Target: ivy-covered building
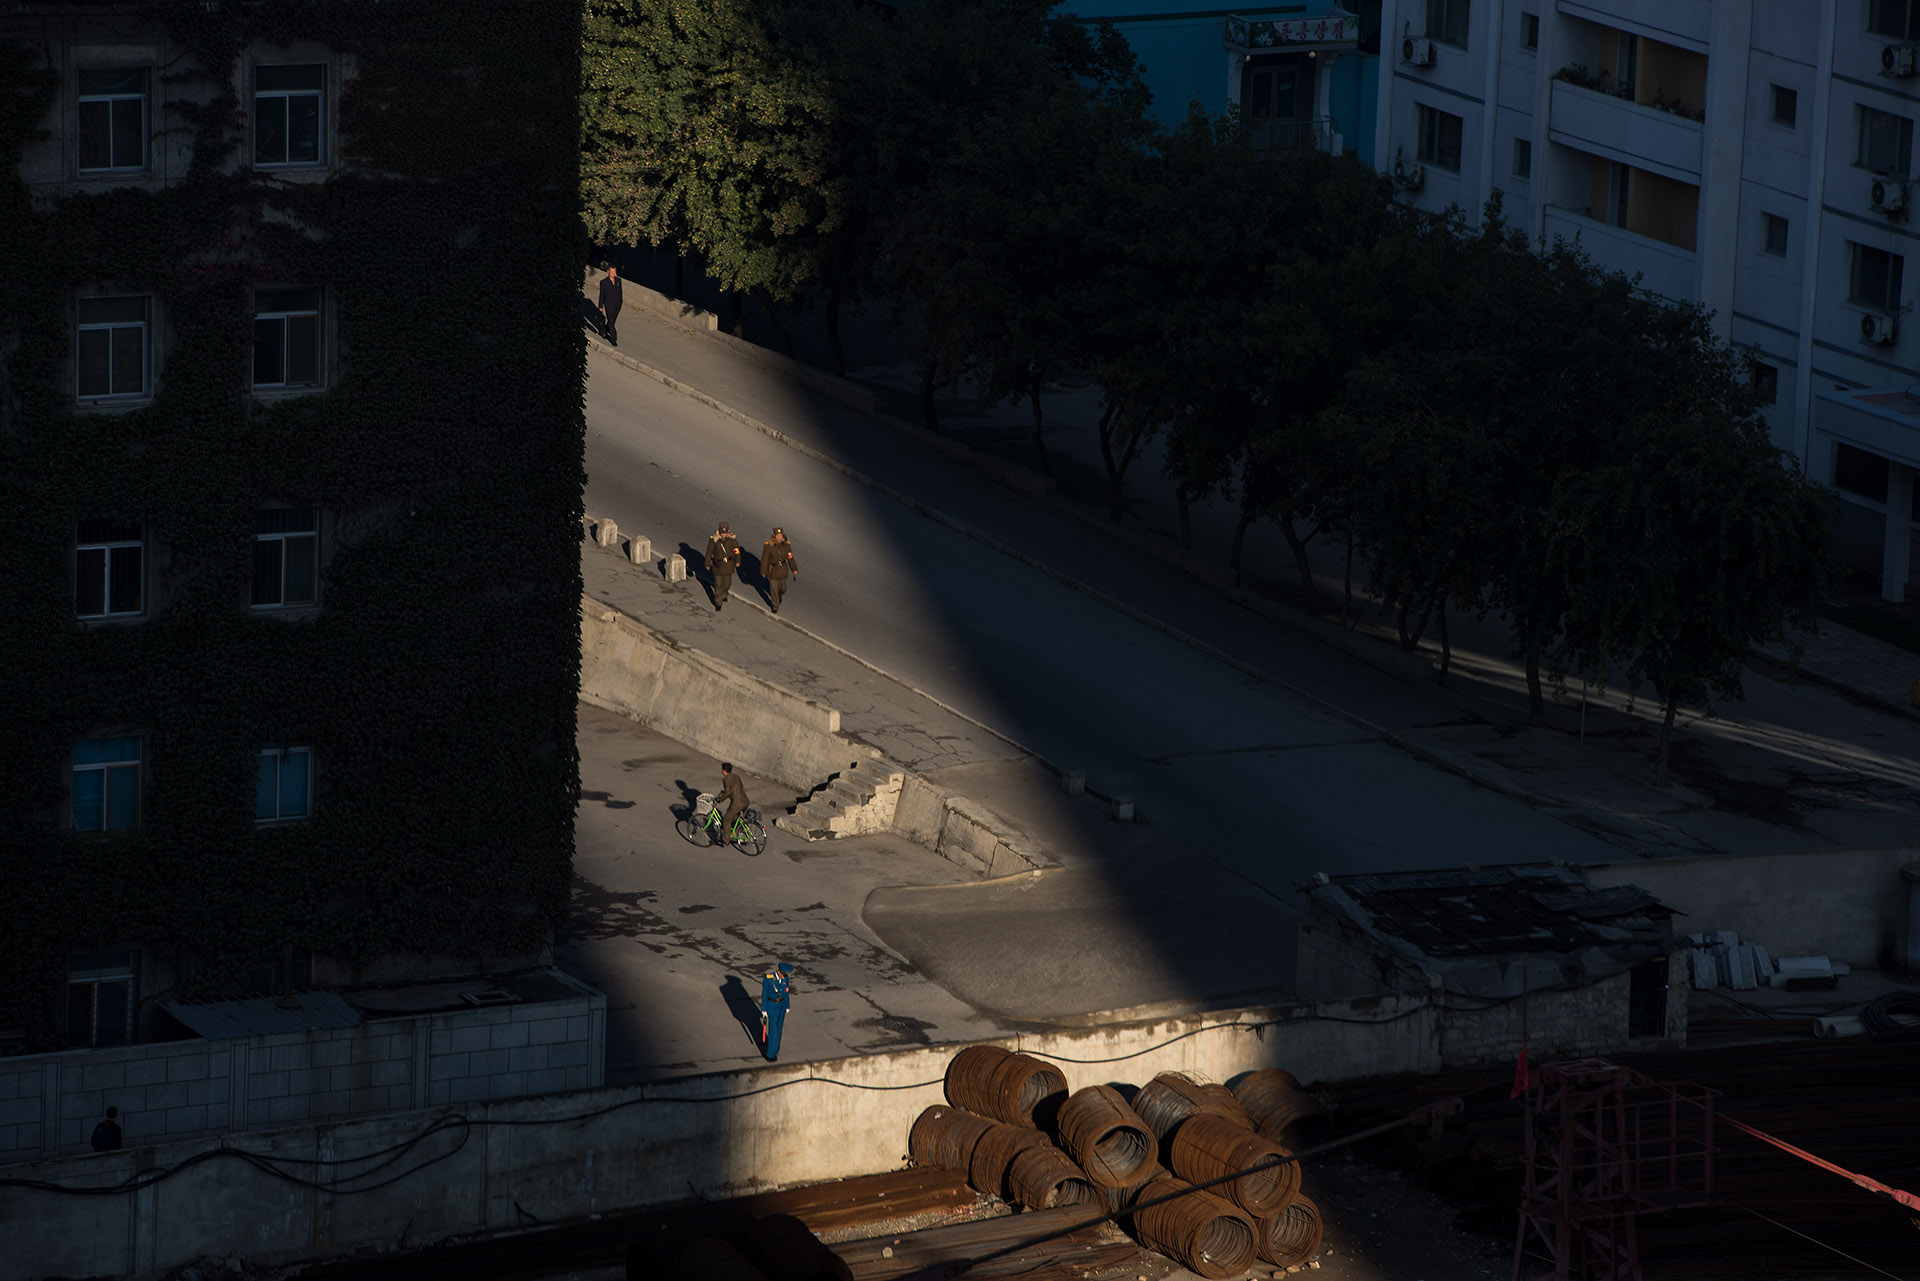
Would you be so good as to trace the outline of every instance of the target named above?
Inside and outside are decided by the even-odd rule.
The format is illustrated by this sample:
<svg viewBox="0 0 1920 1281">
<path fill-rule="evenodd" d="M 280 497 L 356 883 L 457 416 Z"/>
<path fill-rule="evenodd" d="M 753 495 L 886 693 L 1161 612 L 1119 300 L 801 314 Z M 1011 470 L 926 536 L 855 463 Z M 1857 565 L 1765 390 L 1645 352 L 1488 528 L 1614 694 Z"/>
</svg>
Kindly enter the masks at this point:
<svg viewBox="0 0 1920 1281">
<path fill-rule="evenodd" d="M 0 1053 L 112 1044 L 171 1034 L 162 1001 L 505 968 L 541 957 L 567 903 L 573 838 L 584 356 L 578 313 L 578 4 L 560 0 L 161 1 L 157 3 L 0 4 L 0 874 Z"/>
</svg>

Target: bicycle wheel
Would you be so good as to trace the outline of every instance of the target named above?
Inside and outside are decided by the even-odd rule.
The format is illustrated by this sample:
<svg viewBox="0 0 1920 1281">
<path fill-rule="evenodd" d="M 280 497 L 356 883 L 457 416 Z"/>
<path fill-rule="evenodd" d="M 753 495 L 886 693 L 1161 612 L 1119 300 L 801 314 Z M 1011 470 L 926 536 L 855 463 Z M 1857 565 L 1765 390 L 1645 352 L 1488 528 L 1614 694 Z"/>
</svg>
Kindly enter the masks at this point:
<svg viewBox="0 0 1920 1281">
<path fill-rule="evenodd" d="M 764 851 L 767 838 L 765 826 L 760 822 L 743 818 L 736 820 L 734 845 L 743 852 L 756 857 Z"/>
<path fill-rule="evenodd" d="M 679 818 L 676 822 L 676 829 L 683 838 L 690 843 L 698 845 L 710 843 L 704 838 L 705 824 L 695 817 L 690 816 Z"/>
</svg>

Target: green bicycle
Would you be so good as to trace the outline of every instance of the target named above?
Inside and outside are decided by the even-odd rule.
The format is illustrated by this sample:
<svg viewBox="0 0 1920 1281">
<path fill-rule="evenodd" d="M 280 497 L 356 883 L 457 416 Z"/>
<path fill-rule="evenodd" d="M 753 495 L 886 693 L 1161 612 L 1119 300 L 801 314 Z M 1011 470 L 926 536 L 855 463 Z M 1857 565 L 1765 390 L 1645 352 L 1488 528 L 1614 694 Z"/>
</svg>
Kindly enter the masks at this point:
<svg viewBox="0 0 1920 1281">
<path fill-rule="evenodd" d="M 676 829 L 688 843 L 711 845 L 729 844 L 755 857 L 764 851 L 767 838 L 766 829 L 758 809 L 748 806 L 735 818 L 731 839 L 724 842 L 719 831 L 724 812 L 715 805 L 715 799 L 710 793 L 700 793 L 690 814 L 676 820 Z"/>
</svg>

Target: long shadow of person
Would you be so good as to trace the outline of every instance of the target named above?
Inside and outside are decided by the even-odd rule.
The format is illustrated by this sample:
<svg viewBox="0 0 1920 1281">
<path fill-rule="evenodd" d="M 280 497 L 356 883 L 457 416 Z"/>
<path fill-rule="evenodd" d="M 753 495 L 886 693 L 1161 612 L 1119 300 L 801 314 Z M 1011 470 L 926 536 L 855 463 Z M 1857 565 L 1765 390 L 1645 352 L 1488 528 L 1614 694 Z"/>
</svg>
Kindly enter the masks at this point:
<svg viewBox="0 0 1920 1281">
<path fill-rule="evenodd" d="M 753 590 L 765 604 L 771 604 L 771 595 L 760 559 L 757 555 L 743 549 L 739 566 L 736 572 L 739 582 Z"/>
<path fill-rule="evenodd" d="M 604 341 L 607 337 L 601 313 L 596 304 L 584 296 L 579 299 L 580 316 L 583 324 Z"/>
<path fill-rule="evenodd" d="M 704 552 L 683 541 L 679 545 L 678 551 L 685 561 L 688 578 L 700 583 L 707 593 L 710 604 L 717 604 L 713 577 L 708 568 Z"/>
<path fill-rule="evenodd" d="M 670 807 L 676 819 L 692 816 L 702 790 L 683 779 L 675 779 L 674 784 L 681 792 L 681 803 Z"/>
<path fill-rule="evenodd" d="M 739 977 L 730 974 L 720 986 L 720 991 L 731 1013 L 736 1019 L 749 1040 L 757 1047 L 761 1046 L 761 1026 L 760 1013 L 757 1001 L 748 991 Z"/>
</svg>

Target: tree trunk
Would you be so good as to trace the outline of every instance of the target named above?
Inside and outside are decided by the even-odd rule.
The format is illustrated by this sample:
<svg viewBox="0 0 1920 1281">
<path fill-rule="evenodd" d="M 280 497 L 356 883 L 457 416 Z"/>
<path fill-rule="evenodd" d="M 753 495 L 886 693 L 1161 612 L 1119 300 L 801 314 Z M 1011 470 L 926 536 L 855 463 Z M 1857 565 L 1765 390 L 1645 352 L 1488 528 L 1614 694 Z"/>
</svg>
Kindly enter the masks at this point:
<svg viewBox="0 0 1920 1281">
<path fill-rule="evenodd" d="M 1300 575 L 1305 609 L 1310 616 L 1319 617 L 1319 602 L 1316 584 L 1306 551 L 1307 539 L 1313 537 L 1311 533 L 1304 539 L 1296 531 L 1291 517 L 1286 517 L 1277 522 L 1295 558 L 1297 571 Z"/>
<path fill-rule="evenodd" d="M 1669 694 L 1666 700 L 1665 712 L 1659 739 L 1654 782 L 1655 786 L 1664 787 L 1670 786 L 1669 763 L 1671 734 L 1677 711 L 1677 692 Z"/>
<path fill-rule="evenodd" d="M 1341 616 L 1342 625 L 1348 625 L 1352 600 L 1354 537 L 1351 532 L 1347 535 L 1346 544 L 1344 588 Z"/>
<path fill-rule="evenodd" d="M 824 313 L 826 332 L 834 373 L 841 378 L 846 378 L 846 361 L 839 334 L 840 295 L 837 287 L 829 287 Z"/>
<path fill-rule="evenodd" d="M 1241 584 L 1241 567 L 1243 547 L 1246 534 L 1254 519 L 1251 509 L 1243 505 L 1231 543 L 1229 565 L 1232 586 L 1238 588 Z"/>
<path fill-rule="evenodd" d="M 1108 502 L 1110 519 L 1117 523 L 1122 520 L 1124 513 L 1124 499 L 1123 478 L 1126 463 L 1117 462 L 1113 454 L 1110 432 L 1119 415 L 1122 402 L 1115 400 L 1105 404 L 1097 428 L 1097 434 L 1108 485 Z"/>
<path fill-rule="evenodd" d="M 935 394 L 937 370 L 936 362 L 930 358 L 922 363 L 920 396 L 925 424 L 930 430 L 939 431 L 939 424 Z"/>
<path fill-rule="evenodd" d="M 676 253 L 674 260 L 674 274 L 673 295 L 676 300 L 684 300 L 685 295 L 684 286 L 684 269 L 685 261 L 683 255 Z"/>
<path fill-rule="evenodd" d="M 1546 724 L 1544 700 L 1540 675 L 1540 663 L 1538 654 L 1528 653 L 1525 663 L 1529 710 L 1529 725 L 1540 728 Z"/>
<path fill-rule="evenodd" d="M 744 338 L 743 307 L 743 296 L 741 291 L 732 289 L 729 293 L 729 332 L 736 338 Z"/>
<path fill-rule="evenodd" d="M 1438 593 L 1436 588 L 1428 597 L 1417 621 L 1410 631 L 1407 624 L 1410 616 L 1410 603 L 1402 606 L 1399 617 L 1400 644 L 1403 649 L 1410 652 L 1417 649 L 1425 628 L 1433 614 Z"/>
<path fill-rule="evenodd" d="M 1186 484 L 1182 483 L 1176 486 L 1175 495 L 1180 541 L 1183 550 L 1191 552 L 1193 545 L 1192 539 L 1191 496 Z"/>
<path fill-rule="evenodd" d="M 1451 651 L 1447 620 L 1446 600 L 1443 594 L 1437 605 L 1437 626 L 1441 644 L 1442 655 L 1440 668 L 1436 680 L 1436 684 L 1445 686 L 1450 669 Z"/>
<path fill-rule="evenodd" d="M 1041 380 L 1035 376 L 1030 378 L 1028 385 L 1028 392 L 1032 413 L 1032 440 L 1040 461 L 1040 466 L 1043 473 L 1052 477 L 1051 461 L 1046 446 L 1043 433 L 1043 412 L 1041 398 Z"/>
</svg>

